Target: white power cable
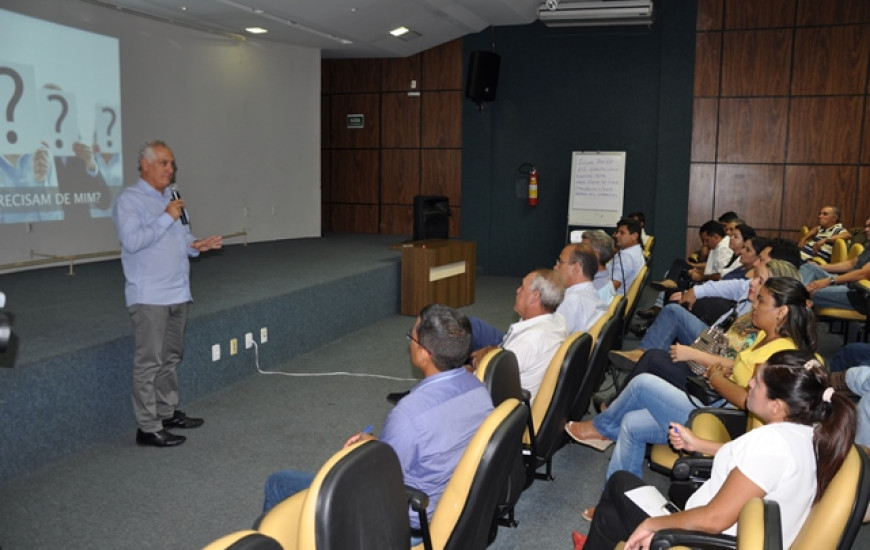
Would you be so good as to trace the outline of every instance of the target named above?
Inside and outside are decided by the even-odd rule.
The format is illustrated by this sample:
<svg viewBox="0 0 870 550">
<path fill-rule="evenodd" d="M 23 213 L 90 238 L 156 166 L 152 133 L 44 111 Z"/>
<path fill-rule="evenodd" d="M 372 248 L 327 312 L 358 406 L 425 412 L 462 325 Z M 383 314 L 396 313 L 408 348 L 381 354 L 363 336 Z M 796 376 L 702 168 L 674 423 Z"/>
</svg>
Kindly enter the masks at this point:
<svg viewBox="0 0 870 550">
<path fill-rule="evenodd" d="M 258 346 L 256 342 L 252 342 L 254 347 L 255 355 L 255 365 L 258 372 L 265 375 L 281 375 L 295 377 L 313 377 L 342 376 L 372 378 L 396 381 L 420 381 L 415 378 L 406 378 L 383 375 L 368 373 L 355 373 L 342 371 L 321 373 L 297 373 L 277 371 L 265 371 L 261 369 L 259 363 Z"/>
</svg>

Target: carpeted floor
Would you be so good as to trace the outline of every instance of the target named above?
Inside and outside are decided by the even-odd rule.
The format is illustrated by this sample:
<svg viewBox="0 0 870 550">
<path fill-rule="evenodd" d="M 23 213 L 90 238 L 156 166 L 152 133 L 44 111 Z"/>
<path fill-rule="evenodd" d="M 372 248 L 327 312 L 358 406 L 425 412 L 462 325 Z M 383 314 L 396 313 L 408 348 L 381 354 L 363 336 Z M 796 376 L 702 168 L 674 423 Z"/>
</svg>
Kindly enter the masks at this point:
<svg viewBox="0 0 870 550">
<path fill-rule="evenodd" d="M 262 507 L 262 483 L 271 471 L 283 468 L 315 470 L 352 434 L 371 423 L 377 434 L 390 407 L 384 397 L 388 392 L 408 389 L 417 377 L 407 358 L 407 341 L 404 335 L 414 319 L 395 314 L 284 364 L 260 364 L 261 369 L 299 374 L 336 372 L 365 373 L 395 378 L 340 376 L 307 377 L 257 374 L 254 351 L 245 351 L 252 374 L 236 384 L 189 404 L 187 413 L 206 418 L 204 427 L 187 432 L 190 441 L 175 449 L 140 448 L 134 444 L 132 432 L 0 486 L 0 545 L 4 550 L 85 549 L 141 550 L 154 548 L 195 549 L 224 534 L 250 526 Z M 558 451 L 554 460 L 554 482 L 536 481 L 522 496 L 517 507 L 518 528 L 501 530 L 491 549 L 572 549 L 571 529 L 585 533 L 589 525 L 580 518 L 580 510 L 597 503 L 610 450 L 603 453 L 573 444 Z M 505 328 L 513 319 L 511 309 L 518 278 L 479 277 L 476 304 L 465 309 Z M 854 548 L 870 548 L 870 532 L 864 527 Z M 649 471 L 645 476 L 652 484 L 665 488 L 665 478 Z M 829 349 L 835 349 L 840 337 L 824 335 Z M 627 341 L 626 347 L 636 347 L 636 341 Z"/>
</svg>

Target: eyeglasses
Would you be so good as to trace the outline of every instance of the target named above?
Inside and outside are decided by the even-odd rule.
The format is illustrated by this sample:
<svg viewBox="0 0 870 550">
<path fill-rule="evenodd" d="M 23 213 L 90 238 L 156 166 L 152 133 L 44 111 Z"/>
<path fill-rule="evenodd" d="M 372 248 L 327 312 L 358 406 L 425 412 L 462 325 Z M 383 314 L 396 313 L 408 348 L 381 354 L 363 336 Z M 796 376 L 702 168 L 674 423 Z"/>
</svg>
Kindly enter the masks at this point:
<svg viewBox="0 0 870 550">
<path fill-rule="evenodd" d="M 412 335 L 412 331 L 410 329 L 405 335 L 407 339 L 414 342 L 427 352 L 431 354 L 431 352 L 416 338 Z"/>
</svg>

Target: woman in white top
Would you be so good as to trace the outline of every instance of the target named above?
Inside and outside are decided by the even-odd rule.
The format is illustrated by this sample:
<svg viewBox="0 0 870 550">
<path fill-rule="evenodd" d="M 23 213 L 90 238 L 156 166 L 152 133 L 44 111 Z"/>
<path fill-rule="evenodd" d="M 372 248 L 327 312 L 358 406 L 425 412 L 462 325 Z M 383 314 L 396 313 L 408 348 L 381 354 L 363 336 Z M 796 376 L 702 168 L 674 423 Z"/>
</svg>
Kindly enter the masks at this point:
<svg viewBox="0 0 870 550">
<path fill-rule="evenodd" d="M 829 384 L 826 370 L 810 352 L 789 350 L 777 352 L 758 368 L 748 385 L 747 408 L 766 423 L 717 449 L 711 449 L 684 426 L 673 423 L 669 435 L 673 447 L 690 451 L 715 452 L 712 475 L 687 502 L 685 511 L 651 518 L 624 495 L 626 491 L 644 485 L 642 480 L 626 472 L 618 472 L 610 478 L 594 515 L 584 550 L 612 549 L 619 540 L 627 540 L 626 550 L 648 549 L 654 533 L 662 529 L 684 529 L 735 535 L 736 523 L 741 508 L 751 497 L 763 497 L 780 505 L 784 547 L 790 546 L 814 503 L 818 500 L 843 462 L 853 443 L 856 423 L 855 407 L 847 398 L 835 393 Z"/>
</svg>

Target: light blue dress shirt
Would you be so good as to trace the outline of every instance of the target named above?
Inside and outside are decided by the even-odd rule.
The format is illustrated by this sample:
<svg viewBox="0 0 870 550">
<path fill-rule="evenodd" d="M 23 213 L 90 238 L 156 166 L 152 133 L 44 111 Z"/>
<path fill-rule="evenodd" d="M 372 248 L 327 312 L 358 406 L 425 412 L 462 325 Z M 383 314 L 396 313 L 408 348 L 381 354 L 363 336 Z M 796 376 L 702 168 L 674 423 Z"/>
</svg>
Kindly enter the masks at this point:
<svg viewBox="0 0 870 550">
<path fill-rule="evenodd" d="M 117 199 L 113 212 L 113 218 L 122 247 L 121 259 L 126 280 L 125 295 L 127 308 L 135 304 L 160 305 L 170 305 L 188 302 L 192 299 L 189 288 L 189 257 L 199 256 L 199 252 L 190 245 L 195 240 L 188 227 L 164 212 L 172 197 L 168 187 L 162 194 L 145 181 L 140 178 L 135 185 L 125 189 Z"/>
</svg>

